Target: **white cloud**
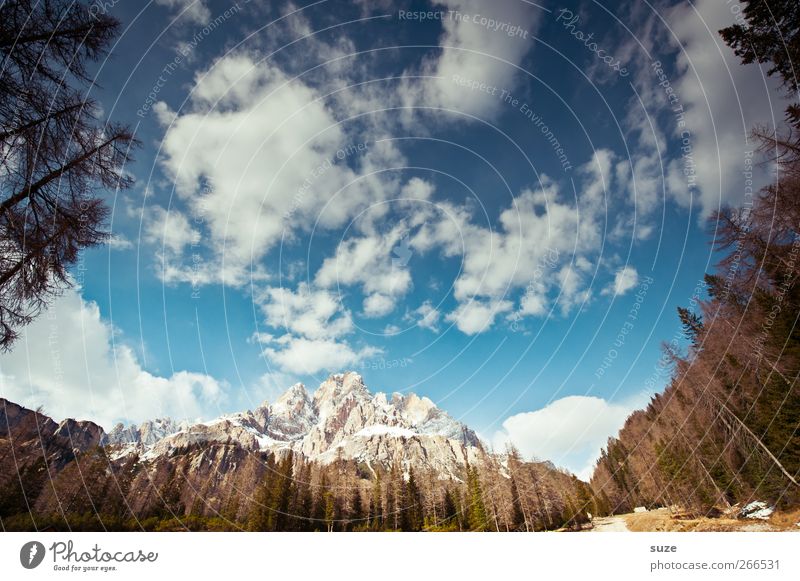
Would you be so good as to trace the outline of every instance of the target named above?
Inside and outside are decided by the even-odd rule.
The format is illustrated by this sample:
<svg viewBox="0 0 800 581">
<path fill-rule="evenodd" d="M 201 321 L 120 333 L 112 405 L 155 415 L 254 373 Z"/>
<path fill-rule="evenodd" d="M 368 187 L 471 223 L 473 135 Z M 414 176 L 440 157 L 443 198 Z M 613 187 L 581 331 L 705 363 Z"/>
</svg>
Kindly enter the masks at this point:
<svg viewBox="0 0 800 581">
<path fill-rule="evenodd" d="M 201 24 L 208 22 L 211 16 L 210 12 L 204 0 L 155 0 L 157 4 L 164 6 L 178 13 L 180 17 L 194 23 Z"/>
<path fill-rule="evenodd" d="M 490 328 L 495 316 L 484 316 L 508 311 L 507 304 L 518 289 L 525 288 L 518 313 L 522 315 L 541 315 L 545 313 L 549 293 L 558 293 L 558 300 L 562 313 L 567 314 L 576 306 L 588 300 L 591 295 L 588 285 L 592 261 L 586 257 L 595 254 L 600 245 L 603 226 L 604 194 L 610 181 L 612 154 L 602 149 L 579 171 L 582 177 L 577 205 L 570 204 L 551 180 L 543 175 L 539 190 L 526 189 L 500 214 L 497 228 L 475 224 L 466 209 L 440 202 L 441 217 L 428 219 L 411 240 L 411 246 L 423 252 L 439 247 L 446 257 L 462 255 L 462 269 L 454 284 L 454 296 L 460 304 L 447 320 L 457 323 L 458 328 L 473 333 Z"/>
<path fill-rule="evenodd" d="M 538 281 L 531 284 L 528 288 L 520 301 L 519 314 L 524 315 L 539 316 L 544 315 L 547 311 L 548 304 L 546 294 L 546 289 L 545 285 Z"/>
<path fill-rule="evenodd" d="M 167 210 L 157 205 L 149 208 L 144 212 L 142 240 L 157 247 L 154 254 L 157 263 L 156 274 L 165 284 L 188 283 L 195 287 L 215 282 L 239 280 L 245 276 L 245 268 L 243 264 L 225 263 L 214 253 L 204 252 L 201 231 L 193 225 L 184 213 L 174 208 Z M 265 276 L 261 267 L 255 266 L 248 273 L 252 280 L 263 280 Z M 191 246 L 191 256 L 185 251 Z"/>
<path fill-rule="evenodd" d="M 261 292 L 256 299 L 266 317 L 267 325 L 277 329 L 284 329 L 290 333 L 316 339 L 339 337 L 348 333 L 354 328 L 349 310 L 340 310 L 339 298 L 326 290 L 312 289 L 305 283 L 301 283 L 296 291 L 281 287 L 270 287 Z"/>
<path fill-rule="evenodd" d="M 632 102 L 624 121 L 628 130 L 628 147 L 633 149 L 630 158 L 619 162 L 615 169 L 619 189 L 627 194 L 627 201 L 634 209 L 638 219 L 635 223 L 627 211 L 620 215 L 620 219 L 626 222 L 621 230 L 629 239 L 635 225 L 637 230 L 635 234 L 642 240 L 641 222 L 647 222 L 650 216 L 662 207 L 665 195 L 670 196 L 679 203 L 688 202 L 689 198 L 687 192 L 685 179 L 663 181 L 668 176 L 667 140 L 656 122 L 655 118 L 648 117 L 641 109 L 637 102 Z M 639 80 L 646 88 L 639 87 L 645 103 L 660 104 L 664 99 L 654 89 L 650 70 L 644 69 L 639 74 Z"/>
<path fill-rule="evenodd" d="M 465 209 L 442 203 L 442 216 L 435 220 L 429 220 L 411 240 L 411 247 L 423 250 L 439 247 L 445 256 L 463 255 L 462 270 L 454 285 L 454 293 L 457 301 L 468 301 L 474 297 L 499 299 L 515 288 L 523 287 L 529 283 L 538 264 L 554 249 L 565 259 L 576 250 L 576 244 L 580 244 L 579 250 L 594 246 L 584 243 L 579 237 L 578 213 L 574 207 L 560 200 L 556 186 L 544 177 L 542 189 L 536 191 L 526 190 L 516 197 L 512 204 L 501 212 L 497 228 L 475 224 Z M 589 242 L 594 240 L 593 233 Z"/>
<path fill-rule="evenodd" d="M 298 232 L 304 232 L 317 221 L 320 228 L 339 227 L 358 211 L 396 191 L 392 185 L 381 181 L 381 173 L 370 173 L 386 160 L 398 161 L 396 151 L 390 143 L 382 142 L 379 146 L 359 148 L 345 132 L 319 95 L 309 86 L 289 77 L 272 63 L 257 62 L 247 56 L 231 54 L 216 61 L 209 70 L 198 74 L 186 108 L 174 114 L 161 113 L 161 121 L 171 121 L 163 140 L 163 166 L 175 183 L 178 196 L 188 205 L 192 215 L 201 218 L 209 231 L 207 246 L 225 259 L 228 272 L 239 277 L 227 283 L 243 284 L 250 264 L 257 263 L 283 237 L 291 241 Z M 360 166 L 364 173 L 360 178 L 350 167 Z"/>
<path fill-rule="evenodd" d="M 112 234 L 108 240 L 108 244 L 111 249 L 116 250 L 127 250 L 133 248 L 133 244 L 131 240 L 120 234 Z"/>
<path fill-rule="evenodd" d="M 585 287 L 585 276 L 575 264 L 565 264 L 557 273 L 556 277 L 559 282 L 559 293 L 557 301 L 563 315 L 567 315 L 576 307 L 584 304 L 590 300 L 591 296 L 591 289 Z"/>
<path fill-rule="evenodd" d="M 430 301 L 426 301 L 416 309 L 407 314 L 405 319 L 415 321 L 417 326 L 433 331 L 435 333 L 439 333 L 439 322 L 441 314 L 440 311 L 435 308 Z"/>
<path fill-rule="evenodd" d="M 690 4 L 678 4 L 658 14 L 640 7 L 632 7 L 631 16 L 637 38 L 625 40 L 616 52 L 631 56 L 631 68 L 638 96 L 630 100 L 623 121 L 630 158 L 616 162 L 617 190 L 626 192 L 636 212 L 620 211 L 612 235 L 616 239 L 627 237 L 642 241 L 652 235 L 659 223 L 656 213 L 670 200 L 685 208 L 693 207 L 703 219 L 724 204 L 741 205 L 745 200 L 744 168 L 746 155 L 757 147 L 748 134 L 756 124 L 774 128 L 776 118 L 780 121 L 784 105 L 775 79 L 768 79 L 758 65 L 743 66 L 717 32 L 735 21 L 732 9 L 737 3 L 699 0 Z M 754 191 L 767 182 L 766 169 L 755 165 L 753 169 Z M 661 79 L 651 55 L 657 55 L 665 78 Z M 663 83 L 673 92 L 670 98 Z M 640 42 L 649 54 L 639 49 Z"/>
<path fill-rule="evenodd" d="M 226 396 L 226 385 L 205 374 L 179 370 L 166 377 L 154 375 L 143 369 L 134 351 L 122 342 L 109 323 L 102 319 L 97 303 L 83 301 L 77 290 L 67 290 L 49 309 L 25 329 L 13 352 L 0 356 L 0 396 L 34 409 L 42 404 L 47 413 L 58 419 L 69 417 L 96 421 L 109 431 L 117 421 L 139 421 L 165 416 L 194 419 L 213 417 L 219 413 L 219 405 Z"/>
<path fill-rule="evenodd" d="M 266 288 L 256 299 L 266 317 L 266 322 L 271 328 L 284 330 L 283 334 L 277 337 L 271 333 L 258 333 L 253 337 L 263 345 L 262 354 L 282 372 L 297 374 L 312 374 L 322 371 L 339 371 L 377 354 L 380 350 L 373 347 L 354 348 L 344 337 L 353 331 L 354 327 L 350 312 L 341 306 L 337 297 L 325 289 L 312 289 L 305 283 L 301 283 L 296 291 L 285 288 Z"/>
<path fill-rule="evenodd" d="M 516 67 L 533 45 L 531 41 L 536 32 L 541 10 L 533 6 L 514 1 L 488 2 L 481 0 L 434 0 L 433 5 L 452 15 L 459 13 L 461 17 L 447 17 L 442 20 L 443 33 L 439 41 L 442 51 L 438 58 L 428 63 L 424 71 L 433 77 L 421 87 L 422 104 L 452 109 L 483 118 L 492 117 L 503 105 L 499 95 L 501 89 L 513 91 L 519 71 Z M 480 23 L 480 17 L 519 27 L 527 37 L 509 35 L 502 30 L 493 31 Z M 453 81 L 456 75 L 462 78 L 485 83 L 490 86 L 498 87 L 497 95 L 467 89 Z M 421 95 L 411 95 L 410 99 L 419 99 Z M 477 14 L 479 22 L 472 21 Z"/>
<path fill-rule="evenodd" d="M 326 258 L 315 277 L 316 284 L 326 288 L 359 284 L 366 295 L 380 294 L 387 298 L 402 296 L 411 288 L 411 276 L 407 266 L 411 256 L 407 236 L 407 230 L 403 224 L 397 224 L 388 233 L 353 237 L 340 243 L 334 256 Z"/>
<path fill-rule="evenodd" d="M 435 186 L 431 183 L 418 177 L 412 177 L 401 190 L 401 197 L 413 200 L 429 200 L 435 190 Z"/>
<path fill-rule="evenodd" d="M 175 209 L 167 210 L 159 206 L 154 206 L 147 211 L 144 227 L 144 242 L 157 245 L 163 249 L 177 255 L 182 253 L 186 246 L 199 243 L 200 239 L 200 232 L 192 227 L 187 216 Z"/>
<path fill-rule="evenodd" d="M 612 403 L 600 398 L 588 396 L 569 396 L 554 401 L 543 408 L 535 411 L 517 414 L 506 419 L 501 430 L 495 433 L 492 439 L 495 449 L 504 450 L 507 444 L 513 444 L 525 458 L 547 459 L 570 470 L 586 481 L 591 475 L 594 465 L 609 437 L 615 436 L 622 427 L 627 417 L 641 402 L 620 404 Z"/>
<path fill-rule="evenodd" d="M 743 164 L 746 153 L 756 147 L 747 135 L 756 123 L 772 127 L 781 122 L 785 104 L 778 90 L 779 80 L 766 78 L 765 70 L 756 65 L 744 66 L 718 34 L 719 30 L 734 23 L 734 15 L 730 9 L 737 4 L 706 0 L 700 0 L 689 4 L 676 6 L 666 14 L 671 33 L 670 40 L 680 51 L 677 58 L 679 75 L 674 84 L 686 112 L 686 128 L 691 134 L 692 155 L 697 167 L 697 181 L 701 189 L 699 199 L 704 215 L 709 214 L 725 203 L 740 205 L 744 200 Z M 679 159 L 670 169 L 675 175 L 673 181 L 682 183 L 685 191 L 684 162 Z M 767 176 L 756 167 L 757 187 L 766 183 Z M 676 127 L 675 140 L 681 137 Z"/>
<path fill-rule="evenodd" d="M 611 286 L 604 290 L 602 294 L 619 296 L 623 295 L 635 287 L 638 283 L 639 278 L 637 270 L 631 266 L 625 266 L 617 270 L 615 274 L 614 280 Z"/>
<path fill-rule="evenodd" d="M 473 300 L 461 304 L 452 312 L 446 316 L 446 320 L 455 324 L 459 330 L 468 335 L 472 335 L 484 332 L 490 328 L 498 315 L 510 311 L 514 305 L 508 300 L 494 301 L 485 301 Z"/>
<path fill-rule="evenodd" d="M 310 339 L 285 335 L 275 341 L 277 347 L 267 347 L 264 351 L 265 356 L 283 370 L 298 374 L 312 374 L 322 371 L 339 371 L 353 366 L 359 362 L 381 353 L 379 349 L 370 346 L 356 351 L 345 342 L 328 339 Z"/>
<path fill-rule="evenodd" d="M 551 295 L 555 295 L 561 313 L 565 315 L 592 298 L 591 283 L 598 249 L 602 246 L 605 213 L 610 189 L 614 186 L 616 156 L 607 149 L 594 152 L 591 160 L 578 169 L 578 198 L 573 204 L 547 176 L 542 175 L 538 189 L 525 189 L 500 214 L 497 226 L 478 224 L 468 208 L 447 202 L 437 202 L 435 208 L 423 207 L 414 221 L 419 227 L 409 237 L 409 247 L 423 254 L 438 249 L 445 258 L 462 256 L 461 270 L 453 285 L 453 294 L 458 303 L 456 310 L 446 317 L 461 330 L 472 334 L 488 330 L 497 314 L 508 312 L 508 304 L 524 287 L 517 313 L 522 316 L 540 316 L 546 314 Z"/>
<path fill-rule="evenodd" d="M 378 293 L 374 293 L 365 297 L 363 304 L 365 317 L 376 318 L 381 317 L 386 315 L 393 311 L 395 307 L 395 302 L 391 297 Z"/>
</svg>

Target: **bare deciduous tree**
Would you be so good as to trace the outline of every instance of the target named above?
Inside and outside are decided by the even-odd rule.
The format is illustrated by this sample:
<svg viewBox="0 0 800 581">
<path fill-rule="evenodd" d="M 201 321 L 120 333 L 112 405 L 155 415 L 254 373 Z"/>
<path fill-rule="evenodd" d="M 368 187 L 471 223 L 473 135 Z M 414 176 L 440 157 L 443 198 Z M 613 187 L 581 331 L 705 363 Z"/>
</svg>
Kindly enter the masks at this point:
<svg viewBox="0 0 800 581">
<path fill-rule="evenodd" d="M 41 312 L 71 282 L 69 271 L 83 249 L 102 243 L 108 236 L 104 228 L 108 210 L 100 194 L 103 189 L 128 188 L 132 181 L 123 168 L 136 141 L 127 127 L 99 122 L 97 106 L 87 95 L 93 84 L 87 69 L 88 64 L 105 56 L 120 23 L 106 15 L 95 16 L 81 3 L 51 0 L 42 1 L 14 0 L 0 5 L 0 230 L 0 349 L 9 350 L 21 328 Z"/>
</svg>

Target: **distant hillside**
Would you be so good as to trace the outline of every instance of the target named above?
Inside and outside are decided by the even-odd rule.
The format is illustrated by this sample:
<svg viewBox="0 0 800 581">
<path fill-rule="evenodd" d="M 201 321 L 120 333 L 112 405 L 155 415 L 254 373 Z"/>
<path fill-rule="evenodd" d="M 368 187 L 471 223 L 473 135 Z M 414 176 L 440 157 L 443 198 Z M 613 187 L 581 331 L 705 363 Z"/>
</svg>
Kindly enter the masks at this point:
<svg viewBox="0 0 800 581">
<path fill-rule="evenodd" d="M 550 530 L 563 527 L 578 528 L 588 520 L 587 512 L 602 512 L 588 485 L 545 462 L 524 462 L 514 450 L 499 456 L 485 451 L 474 432 L 435 406 L 430 400 L 411 394 L 371 394 L 356 372 L 332 375 L 311 395 L 298 383 L 271 404 L 266 402 L 254 410 L 194 424 L 164 418 L 133 426 L 117 425 L 108 435 L 96 424 L 69 420 L 58 424 L 41 414 L 0 399 L 0 521 L 5 530 L 175 530 L 198 529 L 231 530 Z"/>
<path fill-rule="evenodd" d="M 673 345 L 665 346 L 667 360 L 674 366 L 672 381 L 663 394 L 656 396 L 645 410 L 632 413 L 618 437 L 610 440 L 599 461 L 591 481 L 593 489 L 616 512 L 625 512 L 638 505 L 655 506 L 679 505 L 703 514 L 711 514 L 758 499 L 782 507 L 800 505 L 800 328 L 797 321 L 800 316 L 800 175 L 790 171 L 780 184 L 766 189 L 750 210 L 725 210 L 713 221 L 718 249 L 727 253 L 716 274 L 706 276 L 708 300 L 698 302 L 695 308 L 678 310 L 690 348 L 683 354 Z"/>
</svg>

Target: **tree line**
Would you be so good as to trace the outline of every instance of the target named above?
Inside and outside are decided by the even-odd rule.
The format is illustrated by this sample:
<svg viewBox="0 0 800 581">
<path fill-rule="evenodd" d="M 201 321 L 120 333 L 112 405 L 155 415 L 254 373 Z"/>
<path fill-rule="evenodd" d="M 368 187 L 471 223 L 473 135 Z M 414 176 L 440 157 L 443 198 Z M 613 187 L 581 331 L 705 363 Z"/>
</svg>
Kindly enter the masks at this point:
<svg viewBox="0 0 800 581">
<path fill-rule="evenodd" d="M 547 463 L 523 461 L 514 449 L 501 456 L 488 455 L 446 479 L 432 470 L 418 470 L 399 461 L 387 467 L 340 458 L 324 465 L 290 452 L 280 454 L 247 452 L 235 443 L 206 443 L 187 446 L 152 464 L 143 463 L 136 455 L 113 461 L 104 448 L 96 447 L 77 455 L 57 471 L 43 456 L 28 457 L 15 476 L 0 484 L 0 522 L 3 530 L 162 530 L 339 531 L 514 531 L 581 530 L 589 521 L 590 515 L 606 514 L 609 502 L 593 494 L 589 485 Z M 211 459 L 207 472 L 200 473 L 191 468 Z"/>
<path fill-rule="evenodd" d="M 724 208 L 709 220 L 715 249 L 724 255 L 715 272 L 705 276 L 707 298 L 694 307 L 677 309 L 688 346 L 685 350 L 665 345 L 665 355 L 672 365 L 672 380 L 664 392 L 655 396 L 645 410 L 632 414 L 617 438 L 610 439 L 591 480 L 594 491 L 609 499 L 612 512 L 625 512 L 636 506 L 680 506 L 701 514 L 715 514 L 752 500 L 764 500 L 780 507 L 796 507 L 800 501 L 800 330 L 797 325 L 800 311 L 800 169 L 800 110 L 794 101 L 786 109 L 786 123 L 776 131 L 758 127 L 752 132 L 767 163 L 775 169 L 775 181 L 758 193 L 751 205 Z M 799 86 L 792 67 L 800 61 L 800 4 L 784 0 L 744 1 L 743 21 L 719 32 L 744 63 L 769 63 L 768 73 L 780 77 L 790 97 L 796 99 Z"/>
</svg>

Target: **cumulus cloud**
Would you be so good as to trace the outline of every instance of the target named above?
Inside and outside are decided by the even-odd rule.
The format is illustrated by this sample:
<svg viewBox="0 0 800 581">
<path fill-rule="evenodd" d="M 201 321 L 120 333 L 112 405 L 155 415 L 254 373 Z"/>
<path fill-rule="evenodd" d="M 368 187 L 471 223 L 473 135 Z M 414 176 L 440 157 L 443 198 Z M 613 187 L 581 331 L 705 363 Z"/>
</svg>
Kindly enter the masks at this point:
<svg viewBox="0 0 800 581">
<path fill-rule="evenodd" d="M 142 241 L 155 247 L 154 256 L 157 262 L 156 275 L 166 284 L 190 283 L 194 287 L 215 282 L 242 280 L 245 275 L 244 264 L 233 262 L 224 262 L 220 256 L 203 252 L 202 235 L 199 227 L 201 220 L 193 221 L 183 212 L 174 208 L 168 210 L 155 204 L 143 213 L 142 228 Z M 264 269 L 259 265 L 254 265 L 248 272 L 251 280 L 258 281 L 265 279 Z"/>
<path fill-rule="evenodd" d="M 227 385 L 206 374 L 187 371 L 176 371 L 167 377 L 155 375 L 143 369 L 134 351 L 122 342 L 118 333 L 102 318 L 97 303 L 84 301 L 77 290 L 67 290 L 48 310 L 25 329 L 13 352 L 0 356 L 0 396 L 32 408 L 42 405 L 47 413 L 58 419 L 69 417 L 96 421 L 109 431 L 117 421 L 135 422 L 166 416 L 189 419 L 214 417 L 227 394 Z"/>
<path fill-rule="evenodd" d="M 268 346 L 264 349 L 265 356 L 283 370 L 298 374 L 314 374 L 321 371 L 330 370 L 340 370 L 355 366 L 359 362 L 379 354 L 380 350 L 373 347 L 366 347 L 355 351 L 348 343 L 331 339 L 313 339 L 284 335 L 278 339 L 274 341 L 276 347 Z"/>
<path fill-rule="evenodd" d="M 156 4 L 164 6 L 172 10 L 177 13 L 179 17 L 187 21 L 199 24 L 206 23 L 210 18 L 211 14 L 204 0 L 156 0 Z"/>
<path fill-rule="evenodd" d="M 566 264 L 557 272 L 556 277 L 559 283 L 559 293 L 557 297 L 557 302 L 560 308 L 562 314 L 566 315 L 579 305 L 583 305 L 589 301 L 591 297 L 591 289 L 586 287 L 585 282 L 585 272 L 579 267 L 584 264 L 582 260 L 580 263 Z"/>
<path fill-rule="evenodd" d="M 418 327 L 430 330 L 435 333 L 439 333 L 439 322 L 441 314 L 439 310 L 429 301 L 425 301 L 423 304 L 406 315 L 406 320 L 414 321 Z"/>
<path fill-rule="evenodd" d="M 314 289 L 301 282 L 296 291 L 283 287 L 272 287 L 264 289 L 256 298 L 256 302 L 260 305 L 269 326 L 313 339 L 333 338 L 348 334 L 354 327 L 349 311 L 340 309 L 339 298 L 325 289 Z"/>
<path fill-rule="evenodd" d="M 201 217 L 209 231 L 208 248 L 225 257 L 231 277 L 238 272 L 240 277 L 223 282 L 242 285 L 249 264 L 257 262 L 283 237 L 290 240 L 316 222 L 322 228 L 342 226 L 356 211 L 394 192 L 372 169 L 387 159 L 397 161 L 395 149 L 388 142 L 372 147 L 352 143 L 324 101 L 312 87 L 289 77 L 273 63 L 258 63 L 247 55 L 231 54 L 218 60 L 206 71 L 198 72 L 186 109 L 176 112 L 164 113 L 165 105 L 159 105 L 162 120 L 168 123 L 162 145 L 162 165 L 175 183 L 178 196 L 187 204 L 193 216 Z M 359 165 L 365 174 L 360 176 L 350 168 Z"/>
<path fill-rule="evenodd" d="M 700 203 L 705 216 L 727 202 L 739 206 L 744 200 L 744 185 L 742 175 L 745 156 L 756 147 L 748 135 L 755 124 L 773 127 L 781 121 L 784 104 L 778 90 L 779 80 L 766 77 L 765 70 L 756 65 L 742 66 L 740 60 L 719 36 L 718 30 L 735 23 L 735 18 L 731 8 L 735 3 L 721 3 L 714 0 L 701 0 L 690 5 L 677 5 L 667 15 L 674 47 L 680 48 L 677 59 L 678 77 L 675 88 L 686 110 L 686 128 L 691 132 L 692 158 L 697 167 L 697 181 L 700 187 Z M 678 160 L 674 169 L 682 172 L 686 165 L 683 160 Z M 765 184 L 767 176 L 762 173 L 759 177 Z M 674 133 L 679 137 L 680 129 L 676 128 Z"/>
<path fill-rule="evenodd" d="M 216 62 L 207 73 L 198 75 L 191 99 L 194 110 L 178 113 L 163 139 L 164 167 L 175 181 L 178 195 L 187 200 L 195 213 L 204 217 L 216 242 L 226 245 L 238 260 L 247 262 L 251 256 L 267 249 L 279 238 L 284 228 L 284 216 L 294 210 L 301 217 L 313 197 L 313 191 L 306 197 L 297 195 L 298 189 L 311 170 L 324 164 L 330 158 L 323 152 L 334 150 L 340 138 L 334 120 L 308 87 L 298 83 L 291 83 L 277 68 L 258 65 L 246 56 L 228 56 Z"/>
<path fill-rule="evenodd" d="M 482 333 L 491 328 L 499 315 L 511 312 L 518 290 L 525 288 L 517 310 L 521 316 L 542 316 L 553 294 L 561 312 L 565 315 L 591 299 L 590 283 L 595 254 L 600 245 L 607 194 L 613 182 L 615 155 L 608 150 L 599 149 L 578 171 L 580 190 L 577 200 L 571 203 L 552 180 L 543 175 L 539 188 L 525 190 L 500 212 L 497 226 L 479 224 L 467 205 L 432 199 L 433 187 L 421 180 L 410 180 L 401 190 L 414 193 L 427 203 L 407 205 L 403 217 L 387 232 L 376 225 L 386 221 L 385 210 L 365 212 L 353 225 L 354 235 L 339 244 L 334 255 L 325 259 L 314 277 L 317 286 L 330 289 L 358 285 L 364 293 L 363 314 L 368 317 L 384 316 L 395 309 L 395 302 L 413 287 L 409 260 L 414 253 L 424 254 L 437 251 L 445 258 L 461 257 L 462 267 L 452 287 L 457 306 L 444 318 L 466 334 Z M 428 304 L 408 315 L 422 327 L 437 331 L 440 314 Z"/>
<path fill-rule="evenodd" d="M 127 250 L 133 248 L 133 244 L 131 240 L 121 234 L 115 233 L 110 236 L 108 240 L 108 244 L 111 249 L 116 250 Z"/>
<path fill-rule="evenodd" d="M 394 310 L 395 306 L 394 300 L 388 296 L 378 293 L 367 295 L 363 302 L 364 312 L 365 317 L 376 318 L 384 316 Z"/>
<path fill-rule="evenodd" d="M 512 309 L 513 305 L 510 301 L 505 300 L 497 301 L 484 301 L 474 300 L 461 304 L 453 311 L 446 316 L 446 320 L 455 324 L 460 331 L 468 335 L 472 335 L 484 332 L 493 325 L 497 316 L 503 313 L 508 312 Z"/>
<path fill-rule="evenodd" d="M 745 157 L 756 147 L 748 133 L 756 125 L 774 127 L 782 109 L 778 80 L 768 77 L 758 65 L 741 66 L 740 60 L 719 36 L 718 31 L 735 22 L 734 3 L 699 0 L 689 5 L 677 5 L 658 14 L 640 8 L 631 10 L 637 39 L 627 41 L 620 50 L 629 54 L 639 54 L 639 62 L 632 64 L 639 99 L 630 100 L 625 121 L 632 158 L 619 163 L 627 166 L 627 190 L 635 202 L 640 223 L 635 224 L 637 238 L 646 238 L 654 229 L 647 215 L 661 208 L 665 197 L 685 207 L 694 206 L 702 219 L 724 204 L 741 205 L 746 198 L 742 174 Z M 753 172 L 755 190 L 768 181 L 766 169 L 755 166 Z M 661 70 L 654 68 L 654 61 L 639 51 L 640 41 L 651 54 L 660 54 Z M 669 99 L 664 87 L 658 83 L 667 83 L 674 92 Z"/>
<path fill-rule="evenodd" d="M 407 230 L 403 224 L 399 224 L 384 234 L 375 234 L 364 236 L 356 236 L 340 243 L 334 256 L 326 258 L 315 277 L 316 284 L 326 288 L 359 284 L 366 295 L 381 295 L 382 299 L 372 299 L 386 305 L 385 301 L 405 294 L 411 287 L 411 275 L 408 269 L 408 263 L 411 258 L 407 240 Z"/>
<path fill-rule="evenodd" d="M 159 246 L 164 250 L 177 254 L 181 254 L 187 245 L 196 244 L 200 241 L 200 232 L 192 227 L 188 218 L 181 212 L 175 209 L 167 210 L 159 206 L 153 206 L 148 210 L 144 226 L 144 241 Z"/>
<path fill-rule="evenodd" d="M 611 180 L 613 153 L 599 149 L 590 161 L 578 170 L 581 188 L 576 203 L 571 203 L 552 180 L 543 175 L 539 188 L 526 189 L 501 211 L 497 226 L 479 224 L 466 208 L 446 202 L 437 203 L 437 213 L 430 211 L 420 227 L 410 238 L 410 247 L 421 252 L 437 250 L 445 257 L 461 256 L 462 268 L 453 285 L 453 294 L 459 305 L 446 318 L 460 330 L 472 334 L 489 330 L 498 314 L 506 313 L 520 289 L 524 289 L 517 312 L 524 317 L 544 315 L 551 294 L 556 296 L 561 313 L 567 314 L 591 298 L 591 273 L 602 234 L 606 189 Z"/>
<path fill-rule="evenodd" d="M 783 108 L 775 104 L 777 81 L 766 77 L 758 65 L 743 66 L 717 32 L 734 22 L 735 3 L 721 3 L 714 0 L 699 0 L 689 5 L 679 5 L 657 12 L 642 6 L 632 6 L 630 17 L 635 39 L 628 36 L 615 51 L 629 59 L 637 94 L 627 102 L 622 124 L 626 134 L 628 158 L 616 161 L 615 169 L 618 191 L 625 193 L 633 206 L 618 210 L 612 238 L 647 239 L 655 232 L 660 221 L 656 215 L 671 201 L 685 208 L 693 207 L 702 219 L 724 204 L 740 205 L 744 200 L 745 185 L 742 174 L 746 156 L 756 147 L 748 133 L 756 125 L 775 126 L 775 113 Z M 753 167 L 754 189 L 767 182 L 765 168 Z"/>
<path fill-rule="evenodd" d="M 439 41 L 442 51 L 438 58 L 429 62 L 424 71 L 431 76 L 430 80 L 419 88 L 419 93 L 410 98 L 420 100 L 422 104 L 452 109 L 480 117 L 492 117 L 503 104 L 498 96 L 479 91 L 471 91 L 453 81 L 455 76 L 484 83 L 501 89 L 513 90 L 519 72 L 517 67 L 532 46 L 531 39 L 535 34 L 541 14 L 541 9 L 520 2 L 506 1 L 488 3 L 482 0 L 434 0 L 433 5 L 451 15 L 442 20 L 443 33 Z M 490 30 L 483 22 L 480 17 L 507 24 L 509 28 L 502 30 Z M 510 35 L 505 31 L 516 26 L 520 32 L 516 35 Z"/>
<path fill-rule="evenodd" d="M 286 288 L 266 288 L 256 299 L 264 313 L 267 325 L 283 333 L 278 336 L 268 333 L 256 333 L 255 338 L 262 345 L 262 354 L 282 372 L 297 374 L 312 374 L 322 371 L 337 371 L 351 366 L 380 352 L 377 348 L 367 346 L 359 348 L 353 347 L 345 337 L 352 332 L 354 327 L 350 312 L 339 305 L 338 297 L 324 289 L 313 289 L 306 283 L 301 283 L 296 291 Z"/>
<path fill-rule="evenodd" d="M 639 278 L 637 270 L 631 266 L 624 266 L 616 271 L 613 283 L 607 288 L 603 292 L 604 295 L 624 295 L 638 284 Z"/>
<path fill-rule="evenodd" d="M 435 190 L 434 185 L 430 182 L 417 177 L 413 177 L 403 187 L 401 191 L 401 197 L 413 200 L 429 200 Z"/>
<path fill-rule="evenodd" d="M 616 435 L 631 412 L 639 407 L 643 402 L 612 403 L 598 397 L 586 396 L 569 396 L 556 400 L 539 410 L 517 414 L 507 418 L 491 440 L 496 450 L 503 450 L 510 444 L 515 446 L 525 458 L 547 459 L 570 470 L 585 481 L 590 478 L 594 465 L 609 437 Z"/>
</svg>

